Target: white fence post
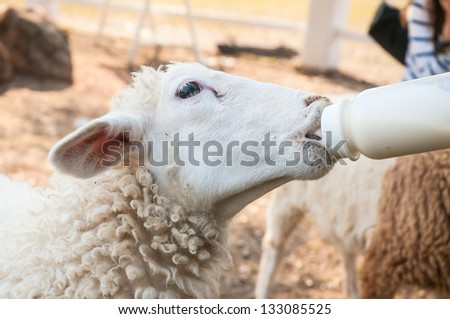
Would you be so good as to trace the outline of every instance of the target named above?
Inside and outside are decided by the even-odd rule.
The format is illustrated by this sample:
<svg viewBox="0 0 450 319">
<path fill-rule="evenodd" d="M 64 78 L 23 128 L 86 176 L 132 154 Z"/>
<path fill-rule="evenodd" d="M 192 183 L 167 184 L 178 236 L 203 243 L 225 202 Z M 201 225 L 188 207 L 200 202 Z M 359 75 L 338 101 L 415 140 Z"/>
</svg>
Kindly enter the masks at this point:
<svg viewBox="0 0 450 319">
<path fill-rule="evenodd" d="M 323 71 L 336 68 L 339 61 L 341 38 L 337 36 L 339 30 L 343 29 L 346 23 L 349 5 L 348 0 L 310 0 L 310 9 L 308 21 L 308 27 L 305 40 L 304 47 L 303 66 L 307 68 Z"/>
</svg>

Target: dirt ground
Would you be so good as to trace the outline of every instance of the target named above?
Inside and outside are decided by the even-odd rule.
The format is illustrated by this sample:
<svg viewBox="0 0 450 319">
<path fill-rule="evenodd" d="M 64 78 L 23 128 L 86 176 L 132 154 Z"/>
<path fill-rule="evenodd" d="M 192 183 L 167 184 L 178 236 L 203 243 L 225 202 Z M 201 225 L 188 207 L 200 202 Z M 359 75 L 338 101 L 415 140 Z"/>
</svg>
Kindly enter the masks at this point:
<svg viewBox="0 0 450 319">
<path fill-rule="evenodd" d="M 128 41 L 110 38 L 103 41 L 101 45 L 95 45 L 92 36 L 71 33 L 70 38 L 75 69 L 73 86 L 56 81 L 39 79 L 24 75 L 16 75 L 13 81 L 0 85 L 0 172 L 16 178 L 25 180 L 34 185 L 44 186 L 53 169 L 46 163 L 47 152 L 56 141 L 74 129 L 75 124 L 107 113 L 109 99 L 130 81 L 126 60 Z M 248 56 L 236 58 L 218 56 L 215 51 L 203 52 L 205 59 L 215 67 L 231 73 L 250 77 L 258 80 L 274 82 L 291 87 L 328 95 L 335 95 L 360 91 L 370 87 L 400 81 L 403 68 L 372 44 L 347 42 L 343 49 L 342 59 L 338 71 L 320 74 L 301 69 L 298 58 L 286 60 Z M 299 225 L 289 245 L 272 293 L 273 298 L 344 298 L 343 271 L 335 249 L 321 240 L 311 217 L 307 216 Z M 230 249 L 234 259 L 234 266 L 224 273 L 221 296 L 225 298 L 252 298 L 261 250 L 261 242 L 265 225 L 265 210 L 270 193 L 248 206 L 232 221 L 229 237 Z M 135 63 L 156 66 L 171 60 L 189 61 L 193 59 L 190 50 L 174 47 L 166 47 L 162 49 L 142 48 Z M 425 296 L 419 292 L 414 297 Z"/>
</svg>

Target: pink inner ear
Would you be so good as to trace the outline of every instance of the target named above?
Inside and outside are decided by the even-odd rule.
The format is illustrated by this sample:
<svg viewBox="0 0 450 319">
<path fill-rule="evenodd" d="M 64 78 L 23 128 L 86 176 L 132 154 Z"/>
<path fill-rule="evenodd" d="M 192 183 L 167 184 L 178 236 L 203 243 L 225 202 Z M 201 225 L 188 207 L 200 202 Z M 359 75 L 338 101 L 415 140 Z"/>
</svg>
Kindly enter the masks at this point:
<svg viewBox="0 0 450 319">
<path fill-rule="evenodd" d="M 118 136 L 112 136 L 107 133 L 107 127 L 102 128 L 97 128 L 93 134 L 85 137 L 67 148 L 63 153 L 61 157 L 62 163 L 69 172 L 74 175 L 84 177 L 92 176 L 101 172 L 108 168 L 108 166 L 102 165 L 104 160 L 111 160 L 109 149 L 103 149 L 104 142 L 115 141 L 114 146 L 119 147 L 123 143 L 122 133 Z"/>
</svg>

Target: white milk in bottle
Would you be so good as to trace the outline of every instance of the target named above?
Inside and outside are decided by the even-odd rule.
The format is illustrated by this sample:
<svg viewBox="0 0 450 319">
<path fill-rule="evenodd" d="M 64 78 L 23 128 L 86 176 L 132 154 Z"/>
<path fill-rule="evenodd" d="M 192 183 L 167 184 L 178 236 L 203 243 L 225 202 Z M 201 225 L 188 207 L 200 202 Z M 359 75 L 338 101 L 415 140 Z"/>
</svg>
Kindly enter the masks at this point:
<svg viewBox="0 0 450 319">
<path fill-rule="evenodd" d="M 322 116 L 322 133 L 326 146 L 334 156 L 356 160 L 360 153 L 370 158 L 379 159 L 450 148 L 450 72 L 442 74 L 396 84 L 366 90 L 361 93 L 352 101 L 345 99 L 324 109 Z"/>
</svg>

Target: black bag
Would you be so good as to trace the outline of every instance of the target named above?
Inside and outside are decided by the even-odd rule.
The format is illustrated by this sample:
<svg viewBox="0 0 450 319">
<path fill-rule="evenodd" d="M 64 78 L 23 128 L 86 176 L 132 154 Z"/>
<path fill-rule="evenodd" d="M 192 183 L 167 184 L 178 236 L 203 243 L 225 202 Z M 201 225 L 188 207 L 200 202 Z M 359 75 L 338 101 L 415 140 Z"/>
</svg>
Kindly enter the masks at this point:
<svg viewBox="0 0 450 319">
<path fill-rule="evenodd" d="M 383 1 L 379 7 L 371 24 L 369 30 L 369 35 L 382 47 L 397 60 L 401 63 L 405 65 L 405 57 L 408 44 L 408 36 L 407 29 L 401 25 L 400 16 L 400 10 L 390 5 Z"/>
</svg>

